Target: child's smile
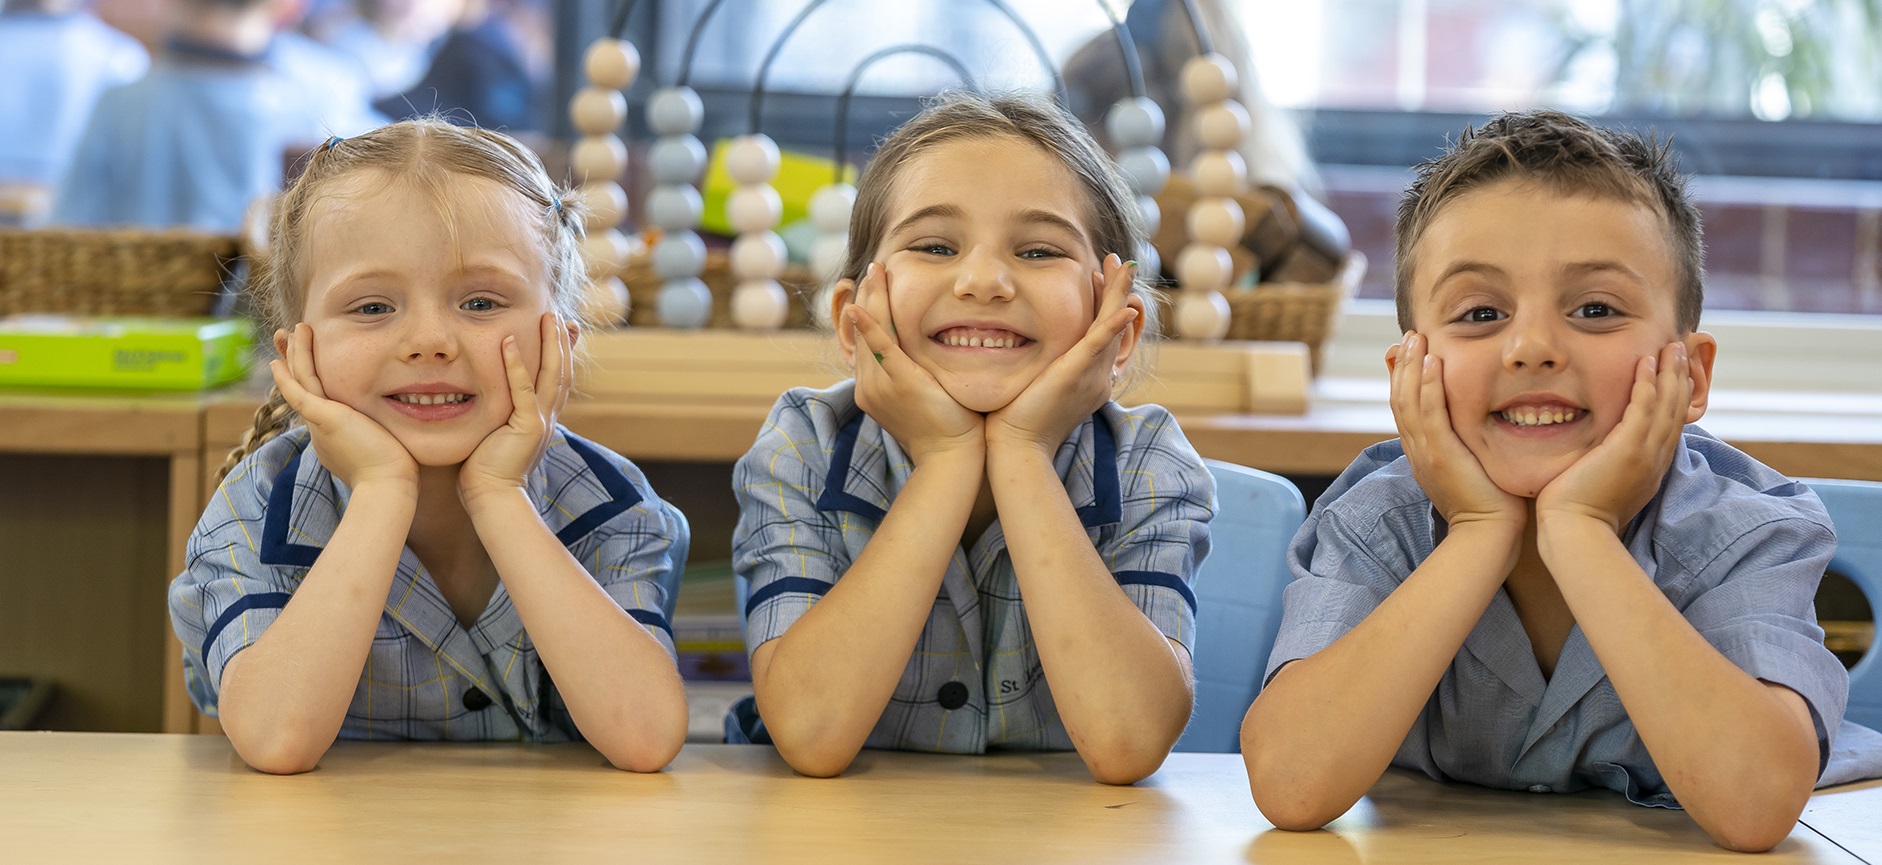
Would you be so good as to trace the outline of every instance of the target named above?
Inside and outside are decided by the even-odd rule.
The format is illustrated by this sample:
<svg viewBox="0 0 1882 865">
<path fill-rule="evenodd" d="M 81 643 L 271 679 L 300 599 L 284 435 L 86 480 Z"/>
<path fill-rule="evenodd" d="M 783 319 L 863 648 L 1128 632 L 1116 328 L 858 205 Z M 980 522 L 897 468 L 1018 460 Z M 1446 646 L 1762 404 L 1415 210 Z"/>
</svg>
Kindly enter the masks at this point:
<svg viewBox="0 0 1882 865">
<path fill-rule="evenodd" d="M 442 421 L 462 416 L 469 413 L 476 398 L 474 394 L 456 390 L 453 385 L 432 382 L 409 386 L 385 396 L 395 410 L 415 419 L 423 421 Z"/>
<path fill-rule="evenodd" d="M 957 348 L 1003 350 L 1023 347 L 1033 342 L 1029 337 L 995 326 L 955 325 L 943 329 L 932 335 L 931 339 L 945 346 Z"/>
</svg>

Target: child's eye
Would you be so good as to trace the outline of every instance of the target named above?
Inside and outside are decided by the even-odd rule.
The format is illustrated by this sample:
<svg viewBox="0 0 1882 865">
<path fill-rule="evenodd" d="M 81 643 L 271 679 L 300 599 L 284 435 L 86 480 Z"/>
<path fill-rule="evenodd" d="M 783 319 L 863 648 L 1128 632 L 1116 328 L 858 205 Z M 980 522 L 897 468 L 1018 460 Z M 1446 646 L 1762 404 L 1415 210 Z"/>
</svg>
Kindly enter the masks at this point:
<svg viewBox="0 0 1882 865">
<path fill-rule="evenodd" d="M 494 311 L 497 307 L 496 302 L 489 298 L 478 297 L 468 300 L 461 304 L 461 308 L 470 311 Z"/>
<path fill-rule="evenodd" d="M 370 316 L 378 316 L 391 313 L 393 309 L 390 305 L 382 302 L 368 302 L 354 308 L 353 312 L 358 314 Z"/>
<path fill-rule="evenodd" d="M 1063 254 L 1052 248 L 1039 247 L 1024 250 L 1019 253 L 1020 258 L 1037 260 L 1043 259 L 1063 257 Z"/>
<path fill-rule="evenodd" d="M 1479 306 L 1466 311 L 1459 320 L 1468 323 L 1489 323 L 1499 321 L 1504 317 L 1501 311 L 1493 307 Z"/>
<path fill-rule="evenodd" d="M 953 254 L 953 249 L 945 244 L 937 243 L 922 243 L 911 246 L 911 250 L 926 254 L 945 256 L 949 256 Z"/>
<path fill-rule="evenodd" d="M 1605 318 L 1616 314 L 1612 307 L 1602 302 L 1589 302 L 1577 307 L 1573 317 L 1584 318 Z"/>
</svg>

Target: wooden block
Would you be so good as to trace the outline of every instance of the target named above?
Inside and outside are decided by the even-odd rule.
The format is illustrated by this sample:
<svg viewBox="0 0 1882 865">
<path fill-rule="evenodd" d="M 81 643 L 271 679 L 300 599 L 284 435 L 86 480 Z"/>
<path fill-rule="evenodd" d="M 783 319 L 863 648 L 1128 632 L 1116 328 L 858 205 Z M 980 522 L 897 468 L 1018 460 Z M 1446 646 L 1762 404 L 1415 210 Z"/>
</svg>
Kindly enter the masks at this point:
<svg viewBox="0 0 1882 865">
<path fill-rule="evenodd" d="M 585 340 L 590 359 L 578 375 L 578 391 L 592 399 L 631 404 L 750 405 L 769 408 L 781 393 L 795 386 L 826 387 L 849 376 L 829 335 L 814 331 L 752 333 L 724 330 L 680 331 L 637 329 L 588 335 Z M 1126 405 L 1153 402 L 1180 413 L 1304 413 L 1309 383 L 1306 347 L 1301 343 L 1240 341 L 1205 344 L 1166 342 L 1159 347 L 1153 374 L 1122 397 Z"/>
<path fill-rule="evenodd" d="M 591 334 L 587 340 L 590 359 L 578 376 L 578 389 L 588 396 L 626 402 L 676 402 L 771 405 L 782 392 L 796 386 L 827 387 L 847 375 L 837 356 L 832 338 L 817 331 L 750 333 L 728 330 L 682 331 L 636 328 L 620 331 Z"/>
<path fill-rule="evenodd" d="M 1311 381 L 1307 347 L 1299 342 L 1232 341 L 1209 344 L 1171 342 L 1160 345 L 1153 375 L 1119 398 L 1124 405 L 1157 403 L 1179 414 L 1305 413 Z"/>
<path fill-rule="evenodd" d="M 1311 387 L 1312 373 L 1310 354 L 1306 345 L 1299 342 L 1248 343 L 1262 348 L 1245 354 L 1248 395 L 1245 412 L 1257 414 L 1305 414 L 1308 409 L 1308 395 Z"/>
</svg>

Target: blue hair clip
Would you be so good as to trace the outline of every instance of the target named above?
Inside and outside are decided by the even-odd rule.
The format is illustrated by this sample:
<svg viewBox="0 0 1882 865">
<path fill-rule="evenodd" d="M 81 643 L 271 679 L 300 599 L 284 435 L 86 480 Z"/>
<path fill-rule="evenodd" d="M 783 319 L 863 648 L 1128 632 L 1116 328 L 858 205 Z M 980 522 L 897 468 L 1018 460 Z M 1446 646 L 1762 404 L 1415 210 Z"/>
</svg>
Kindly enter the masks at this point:
<svg viewBox="0 0 1882 865">
<path fill-rule="evenodd" d="M 561 197 L 558 196 L 553 199 L 553 204 L 555 209 L 558 214 L 561 214 L 563 210 L 563 203 Z"/>
<path fill-rule="evenodd" d="M 324 144 L 321 149 L 324 151 L 329 151 L 337 144 L 345 140 L 345 137 L 337 136 L 331 136 Z"/>
</svg>

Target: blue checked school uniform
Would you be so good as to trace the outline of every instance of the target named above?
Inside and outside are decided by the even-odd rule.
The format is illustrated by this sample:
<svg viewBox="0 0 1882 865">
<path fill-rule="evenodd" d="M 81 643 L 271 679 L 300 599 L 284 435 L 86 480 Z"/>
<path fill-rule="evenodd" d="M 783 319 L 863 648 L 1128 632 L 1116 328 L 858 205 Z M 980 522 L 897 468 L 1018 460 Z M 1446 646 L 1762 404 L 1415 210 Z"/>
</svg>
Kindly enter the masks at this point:
<svg viewBox="0 0 1882 865">
<path fill-rule="evenodd" d="M 914 468 L 899 444 L 855 405 L 853 379 L 825 390 L 793 389 L 779 398 L 754 446 L 733 469 L 740 514 L 733 541 L 735 570 L 750 582 L 745 614 L 748 652 L 781 635 L 840 580 L 863 550 Z M 1055 706 L 1029 627 L 1001 524 L 997 519 L 970 547 L 954 551 L 926 624 L 895 690 L 865 747 L 979 754 L 990 749 L 1069 750 L 1073 747 Z M 1165 636 L 1193 649 L 1196 600 L 1191 587 L 1197 567 L 1207 553 L 1214 500 L 1213 479 L 1169 413 L 1159 406 L 1124 407 L 1109 402 L 1071 433 L 1053 461 L 1092 543 L 1126 595 Z M 749 700 L 727 716 L 731 741 L 769 741 Z"/>
<path fill-rule="evenodd" d="M 365 666 L 339 735 L 353 739 L 492 740 L 564 741 L 581 737 L 501 583 L 472 627 L 463 627 L 411 549 L 404 549 Z M 169 603 L 173 625 L 182 645 L 188 691 L 199 710 L 215 715 L 221 675 L 232 656 L 256 642 L 284 608 L 335 531 L 351 492 L 316 460 L 306 428 L 296 428 L 269 442 L 239 463 L 221 485 L 188 542 L 186 570 L 171 584 Z M 678 510 L 656 497 L 639 470 L 625 459 L 559 427 L 526 487 L 540 517 L 602 588 L 673 653 L 670 617 L 689 542 L 688 524 Z"/>
<path fill-rule="evenodd" d="M 1825 647 L 1812 609 L 1815 592 L 1835 549 L 1831 522 L 1815 493 L 1690 425 L 1658 494 L 1627 527 L 1621 539 L 1635 560 L 1704 639 L 1735 664 L 1757 678 L 1796 690 L 1810 707 L 1820 747 L 1820 787 L 1882 774 L 1882 735 L 1842 721 L 1848 690 L 1847 671 Z M 1444 674 L 1392 761 L 1393 765 L 1421 770 L 1433 778 L 1538 792 L 1608 788 L 1644 805 L 1678 807 L 1580 627 L 1571 629 L 1552 676 L 1545 681 L 1509 596 L 1500 589 Z M 1360 623 L 1430 555 L 1446 531 L 1395 439 L 1369 448 L 1326 490 L 1287 553 L 1295 578 L 1285 591 L 1283 621 L 1265 673 L 1269 679 L 1285 664 L 1324 649 Z"/>
</svg>

